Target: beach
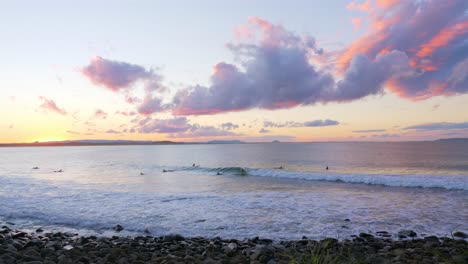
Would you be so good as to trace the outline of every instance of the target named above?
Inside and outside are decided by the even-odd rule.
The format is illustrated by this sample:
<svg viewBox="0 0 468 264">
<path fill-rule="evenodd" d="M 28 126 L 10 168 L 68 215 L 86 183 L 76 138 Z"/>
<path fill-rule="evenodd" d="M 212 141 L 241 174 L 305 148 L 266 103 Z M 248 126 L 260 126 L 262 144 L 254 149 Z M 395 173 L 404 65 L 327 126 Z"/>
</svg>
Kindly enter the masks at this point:
<svg viewBox="0 0 468 264">
<path fill-rule="evenodd" d="M 466 233 L 468 206 L 468 169 L 465 144 L 423 142 L 419 143 L 329 143 L 289 144 L 285 143 L 145 146 L 91 146 L 71 147 L 1 148 L 0 184 L 1 259 L 5 261 L 50 261 L 62 263 L 119 263 L 153 262 L 158 263 L 296 263 L 322 255 L 338 263 L 463 263 L 466 259 L 467 246 Z"/>
<path fill-rule="evenodd" d="M 14 223 L 4 224 L 0 230 L 0 263 L 121 263 L 230 263 L 266 263 L 270 264 L 279 263 L 466 263 L 468 259 L 468 248 L 467 235 L 461 232 L 455 233 L 453 238 L 429 236 L 424 238 L 416 238 L 417 234 L 409 230 L 403 231 L 408 237 L 401 235 L 403 240 L 393 240 L 384 237 L 389 233 L 381 231 L 374 235 L 362 233 L 352 238 L 341 241 L 331 238 L 318 241 L 310 240 L 305 237 L 301 240 L 283 241 L 274 241 L 269 239 L 255 238 L 239 240 L 231 239 L 194 237 L 188 238 L 178 235 L 170 235 L 158 237 L 148 236 L 120 237 L 115 235 L 111 237 L 82 236 L 68 232 L 63 233 L 57 232 L 53 233 L 38 229 L 30 233 L 14 230 Z"/>
</svg>

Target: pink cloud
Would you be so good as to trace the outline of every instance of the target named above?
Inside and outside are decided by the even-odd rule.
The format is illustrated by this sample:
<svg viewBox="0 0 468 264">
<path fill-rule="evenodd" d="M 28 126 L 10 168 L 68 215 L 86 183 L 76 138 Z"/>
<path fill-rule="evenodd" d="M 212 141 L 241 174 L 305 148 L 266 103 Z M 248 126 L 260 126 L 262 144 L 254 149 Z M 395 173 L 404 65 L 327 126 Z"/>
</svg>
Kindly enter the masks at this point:
<svg viewBox="0 0 468 264">
<path fill-rule="evenodd" d="M 113 129 L 109 129 L 105 131 L 105 133 L 110 134 L 118 134 L 122 133 Z"/>
<path fill-rule="evenodd" d="M 355 17 L 357 18 L 353 18 L 351 21 L 353 25 L 355 31 L 356 30 L 360 30 L 362 26 L 363 22 L 362 18 L 360 17 Z"/>
<path fill-rule="evenodd" d="M 160 112 L 165 110 L 166 106 L 162 105 L 162 100 L 159 98 L 150 96 L 146 96 L 143 101 L 137 109 L 140 114 L 145 115 L 150 115 L 156 112 Z"/>
<path fill-rule="evenodd" d="M 101 109 L 96 109 L 94 113 L 93 118 L 100 119 L 106 119 L 108 115 L 106 112 Z"/>
<path fill-rule="evenodd" d="M 62 115 L 66 115 L 67 113 L 64 108 L 59 108 L 56 104 L 54 100 L 45 98 L 46 97 L 40 96 L 39 95 L 39 99 L 43 102 L 42 103 L 39 107 L 44 110 L 54 112 Z"/>
<path fill-rule="evenodd" d="M 132 111 L 116 111 L 115 114 L 119 114 L 125 116 L 133 116 L 137 114 L 136 112 Z"/>
<path fill-rule="evenodd" d="M 174 138 L 188 138 L 207 137 L 211 137 L 232 136 L 237 134 L 227 130 L 223 129 L 219 129 L 215 127 L 211 126 L 207 126 L 196 124 L 190 124 L 188 119 L 185 117 L 178 117 L 166 119 L 153 119 L 148 117 L 140 121 L 138 125 L 132 130 L 141 133 L 156 133 L 169 134 L 169 137 Z"/>
<path fill-rule="evenodd" d="M 138 112 L 147 115 L 163 109 L 159 109 L 158 104 L 162 101 L 154 94 L 157 93 L 163 92 L 167 89 L 162 83 L 162 77 L 154 72 L 153 70 L 147 70 L 142 66 L 125 62 L 111 60 L 100 57 L 96 57 L 91 60 L 89 65 L 81 69 L 81 73 L 90 80 L 93 84 L 104 87 L 114 92 L 123 91 L 127 103 L 132 104 L 142 103 L 138 107 Z M 136 82 L 140 82 L 144 85 L 145 93 L 145 97 L 143 100 L 137 97 L 133 96 L 131 90 Z"/>
<path fill-rule="evenodd" d="M 468 92 L 468 78 L 463 73 L 455 83 L 450 77 L 457 67 L 466 68 L 462 62 L 466 57 L 468 50 L 466 43 L 466 36 L 468 32 L 468 18 L 466 14 L 468 2 L 463 0 L 437 1 L 399 1 L 379 0 L 375 2 L 369 2 L 368 17 L 371 24 L 369 32 L 342 51 L 338 57 L 337 72 L 344 73 L 348 68 L 355 56 L 366 56 L 373 61 L 377 56 L 388 53 L 393 50 L 403 52 L 408 58 L 410 67 L 407 73 L 389 77 L 384 83 L 390 90 L 400 96 L 414 100 L 420 100 L 440 95 L 452 95 Z"/>
<path fill-rule="evenodd" d="M 152 71 L 147 71 L 144 67 L 134 64 L 118 61 L 109 60 L 98 56 L 92 59 L 89 65 L 81 69 L 81 73 L 89 79 L 93 84 L 102 86 L 112 91 L 116 92 L 120 90 L 129 88 L 133 84 L 138 81 L 150 80 L 156 76 Z M 159 80 L 159 77 L 155 78 Z"/>
<path fill-rule="evenodd" d="M 257 30 L 268 30 L 260 33 L 260 43 L 250 43 L 230 44 L 229 46 L 236 56 L 241 58 L 243 62 L 243 69 L 235 65 L 222 62 L 215 65 L 213 74 L 211 78 L 211 85 L 207 86 L 198 85 L 179 91 L 173 101 L 173 115 L 201 115 L 240 111 L 254 108 L 271 109 L 290 108 L 300 105 L 309 105 L 317 103 L 352 101 L 369 95 L 382 93 L 383 85 L 390 77 L 408 72 L 409 66 L 408 57 L 402 52 L 394 51 L 378 55 L 374 61 L 363 55 L 356 55 L 348 67 L 342 79 L 338 81 L 327 71 L 318 70 L 309 60 L 311 53 L 321 55 L 321 51 L 309 37 L 303 37 L 287 31 L 281 27 L 270 24 L 266 26 L 266 21 L 262 20 Z M 266 37 L 271 33 L 274 37 Z"/>
<path fill-rule="evenodd" d="M 171 110 L 173 115 L 207 115 L 256 109 L 283 109 L 328 102 L 347 102 L 390 91 L 401 97 L 413 100 L 423 100 L 434 96 L 463 94 L 468 92 L 468 48 L 465 37 L 468 33 L 467 0 L 438 1 L 420 0 L 397 1 L 391 0 L 350 2 L 347 9 L 365 12 L 365 18 L 354 18 L 353 23 L 356 28 L 361 28 L 363 19 L 370 24 L 366 33 L 348 46 L 340 50 L 325 51 L 317 46 L 316 40 L 308 35 L 295 33 L 281 26 L 257 17 L 250 17 L 247 22 L 234 30 L 235 40 L 226 45 L 239 63 L 237 65 L 221 61 L 215 65 L 208 85 L 194 84 L 179 90 L 170 103 L 164 104 L 162 98 L 152 92 L 164 90 L 159 76 L 153 78 L 153 72 L 136 65 L 97 58 L 83 70 L 84 74 L 94 82 L 116 91 L 128 88 L 135 82 L 142 80 L 154 89 L 147 88 L 145 96 L 137 107 L 138 113 L 148 116 L 154 113 Z M 127 93 L 130 103 L 137 102 Z"/>
<path fill-rule="evenodd" d="M 141 125 L 138 129 L 138 132 L 143 133 L 171 133 L 184 132 L 189 130 L 192 126 L 188 122 L 187 118 L 183 117 L 168 119 L 146 119 L 141 121 L 140 124 Z"/>
<path fill-rule="evenodd" d="M 370 5 L 370 1 L 368 0 L 361 4 L 359 4 L 355 2 L 354 1 L 347 5 L 347 9 L 352 10 L 365 11 L 363 12 L 369 11 Z"/>
</svg>

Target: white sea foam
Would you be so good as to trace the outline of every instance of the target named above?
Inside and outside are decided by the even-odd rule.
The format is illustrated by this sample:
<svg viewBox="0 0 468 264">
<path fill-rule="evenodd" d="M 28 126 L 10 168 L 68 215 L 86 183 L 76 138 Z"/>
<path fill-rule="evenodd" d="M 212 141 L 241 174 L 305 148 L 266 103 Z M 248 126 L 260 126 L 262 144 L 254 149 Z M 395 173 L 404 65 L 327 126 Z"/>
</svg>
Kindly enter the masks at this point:
<svg viewBox="0 0 468 264">
<path fill-rule="evenodd" d="M 201 192 L 189 189 L 174 193 L 146 192 L 132 190 L 122 191 L 110 191 L 110 186 L 51 180 L 43 180 L 26 177 L 0 176 L 0 219 L 22 223 L 25 228 L 39 225 L 93 230 L 100 231 L 110 230 L 116 224 L 121 224 L 130 232 L 142 233 L 147 228 L 155 235 L 177 233 L 187 236 L 217 236 L 239 238 L 258 236 L 276 239 L 296 239 L 305 235 L 312 238 L 335 237 L 343 239 L 355 233 L 384 230 L 395 232 L 401 229 L 412 229 L 416 232 L 443 236 L 459 230 L 466 232 L 467 196 L 465 191 L 456 190 L 401 188 L 389 188 L 378 186 L 356 185 L 356 188 L 337 184 L 307 184 L 291 182 L 278 186 L 278 181 L 269 185 L 267 179 L 252 177 L 228 177 L 210 176 L 209 181 L 201 175 L 192 174 L 196 181 L 203 181 L 206 186 L 217 179 L 225 179 L 241 184 L 241 188 L 219 190 L 218 186 Z M 177 177 L 174 173 L 163 177 Z M 345 218 L 350 218 L 352 222 L 344 222 Z"/>
<path fill-rule="evenodd" d="M 373 174 L 348 174 L 326 173 L 300 172 L 295 172 L 280 170 L 254 169 L 248 169 L 248 174 L 253 176 L 272 177 L 298 179 L 316 181 L 329 181 L 334 182 L 338 181 L 350 183 L 355 183 L 375 185 L 395 186 L 402 187 L 440 188 L 459 190 L 468 190 L 468 175 L 465 176 L 461 175 L 391 175 Z"/>
</svg>

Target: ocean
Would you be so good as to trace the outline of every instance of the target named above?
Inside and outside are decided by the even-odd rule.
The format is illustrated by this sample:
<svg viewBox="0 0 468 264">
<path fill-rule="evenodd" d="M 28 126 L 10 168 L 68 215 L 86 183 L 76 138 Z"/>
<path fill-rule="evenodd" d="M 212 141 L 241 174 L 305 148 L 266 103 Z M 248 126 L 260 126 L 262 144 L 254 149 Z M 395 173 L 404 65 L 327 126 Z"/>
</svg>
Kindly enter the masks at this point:
<svg viewBox="0 0 468 264">
<path fill-rule="evenodd" d="M 121 235 L 139 235 L 149 233 L 153 235 L 177 234 L 192 236 L 235 238 L 239 239 L 258 236 L 273 239 L 299 239 L 303 236 L 314 239 L 329 237 L 344 239 L 361 232 L 372 233 L 384 230 L 394 234 L 403 229 L 412 229 L 420 235 L 450 236 L 451 232 L 468 230 L 468 142 L 411 142 L 379 143 L 352 142 L 348 143 L 279 143 L 112 146 L 50 147 L 26 147 L 0 148 L 0 221 L 14 222 L 19 229 L 30 230 L 40 227 L 53 231 L 71 231 L 83 234 L 114 235 L 112 227 L 118 223 L 125 228 Z"/>
</svg>

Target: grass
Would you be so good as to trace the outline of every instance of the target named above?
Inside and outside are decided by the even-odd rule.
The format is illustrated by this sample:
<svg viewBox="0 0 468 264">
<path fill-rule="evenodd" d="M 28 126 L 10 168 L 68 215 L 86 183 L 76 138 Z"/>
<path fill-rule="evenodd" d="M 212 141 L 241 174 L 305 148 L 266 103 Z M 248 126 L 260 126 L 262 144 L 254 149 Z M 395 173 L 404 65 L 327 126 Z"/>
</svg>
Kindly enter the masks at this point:
<svg viewBox="0 0 468 264">
<path fill-rule="evenodd" d="M 290 260 L 289 264 L 334 264 L 343 263 L 352 264 L 356 264 L 367 263 L 362 259 L 357 257 L 352 253 L 350 248 L 347 248 L 347 252 L 345 252 L 345 247 L 341 247 L 341 248 L 337 253 L 337 249 L 333 247 L 333 241 L 329 240 L 325 240 L 316 244 L 306 252 L 301 254 L 296 251 L 294 255 L 289 256 Z"/>
<path fill-rule="evenodd" d="M 329 240 L 324 243 L 318 243 L 312 248 L 311 248 L 309 252 L 298 257 L 291 257 L 290 264 L 330 264 L 339 263 L 338 261 L 339 255 L 332 254 L 330 246 L 331 241 Z"/>
</svg>

